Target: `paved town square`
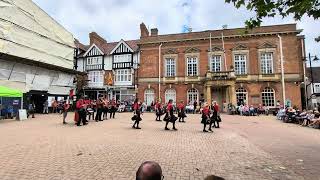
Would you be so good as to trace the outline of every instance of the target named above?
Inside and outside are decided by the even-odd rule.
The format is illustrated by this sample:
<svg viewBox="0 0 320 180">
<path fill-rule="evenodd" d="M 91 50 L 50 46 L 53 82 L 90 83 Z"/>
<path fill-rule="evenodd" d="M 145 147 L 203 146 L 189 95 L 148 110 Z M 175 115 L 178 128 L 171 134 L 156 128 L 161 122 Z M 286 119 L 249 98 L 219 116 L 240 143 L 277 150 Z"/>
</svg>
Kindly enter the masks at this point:
<svg viewBox="0 0 320 180">
<path fill-rule="evenodd" d="M 57 114 L 43 115 L 36 115 L 36 118 L 23 121 L 5 120 L 0 121 L 0 175 L 1 179 L 135 179 L 135 173 L 142 161 L 151 160 L 158 162 L 162 167 L 165 179 L 203 179 L 208 175 L 214 174 L 227 179 L 319 179 L 318 171 L 320 167 L 319 163 L 320 158 L 317 154 L 320 150 L 320 131 L 291 124 L 286 124 L 276 120 L 274 116 L 245 117 L 239 116 L 222 115 L 223 121 L 220 129 L 214 129 L 214 133 L 203 133 L 199 115 L 188 115 L 187 123 L 177 123 L 178 131 L 164 131 L 165 122 L 156 122 L 152 113 L 144 114 L 141 124 L 142 130 L 132 129 L 131 113 L 116 114 L 116 119 L 99 122 L 90 121 L 89 125 L 79 127 L 75 126 L 72 120 L 74 114 L 70 113 L 67 120 L 70 124 L 62 125 L 62 116 Z"/>
</svg>

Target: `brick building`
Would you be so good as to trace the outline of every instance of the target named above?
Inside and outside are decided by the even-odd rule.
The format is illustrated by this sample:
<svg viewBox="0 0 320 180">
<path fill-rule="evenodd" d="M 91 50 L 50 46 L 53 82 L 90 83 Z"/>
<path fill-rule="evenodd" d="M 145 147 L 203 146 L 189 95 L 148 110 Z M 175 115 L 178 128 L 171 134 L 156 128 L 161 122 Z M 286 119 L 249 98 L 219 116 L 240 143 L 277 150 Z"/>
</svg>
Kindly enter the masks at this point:
<svg viewBox="0 0 320 180">
<path fill-rule="evenodd" d="M 303 63 L 302 59 L 304 38 L 298 34 L 302 32 L 296 28 L 296 24 L 277 25 L 260 27 L 248 31 L 243 28 L 215 30 L 163 35 L 158 35 L 158 29 L 154 28 L 149 32 L 144 23 L 140 25 L 141 36 L 139 44 L 140 50 L 140 67 L 138 71 L 138 96 L 140 100 L 144 101 L 148 104 L 160 97 L 161 101 L 167 101 L 172 98 L 176 103 L 182 100 L 189 103 L 202 100 L 208 101 L 215 100 L 220 104 L 243 102 L 252 105 L 264 104 L 265 106 L 274 107 L 278 100 L 283 103 L 282 83 L 280 54 L 280 36 L 282 40 L 282 44 L 284 64 L 285 101 L 289 101 L 294 105 L 301 107 L 301 93 L 299 83 L 303 81 Z"/>
</svg>

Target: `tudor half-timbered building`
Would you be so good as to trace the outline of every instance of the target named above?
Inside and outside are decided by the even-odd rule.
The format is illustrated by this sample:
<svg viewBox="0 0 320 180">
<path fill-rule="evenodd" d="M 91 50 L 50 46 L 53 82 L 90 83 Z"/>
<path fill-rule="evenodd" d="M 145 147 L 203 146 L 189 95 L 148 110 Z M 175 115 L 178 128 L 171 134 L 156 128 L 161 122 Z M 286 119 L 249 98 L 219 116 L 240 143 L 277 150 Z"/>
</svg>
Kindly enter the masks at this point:
<svg viewBox="0 0 320 180">
<path fill-rule="evenodd" d="M 93 99 L 97 98 L 99 94 L 107 95 L 110 99 L 115 98 L 120 101 L 133 100 L 136 94 L 135 77 L 139 62 L 139 52 L 137 44 L 138 40 L 134 40 L 126 41 L 122 40 L 118 42 L 113 42 L 109 43 L 97 34 L 94 32 L 89 34 L 90 40 L 90 46 L 81 46 L 86 48 L 85 52 L 80 53 L 76 61 L 77 70 L 82 71 L 87 73 L 88 82 L 83 93 Z"/>
</svg>

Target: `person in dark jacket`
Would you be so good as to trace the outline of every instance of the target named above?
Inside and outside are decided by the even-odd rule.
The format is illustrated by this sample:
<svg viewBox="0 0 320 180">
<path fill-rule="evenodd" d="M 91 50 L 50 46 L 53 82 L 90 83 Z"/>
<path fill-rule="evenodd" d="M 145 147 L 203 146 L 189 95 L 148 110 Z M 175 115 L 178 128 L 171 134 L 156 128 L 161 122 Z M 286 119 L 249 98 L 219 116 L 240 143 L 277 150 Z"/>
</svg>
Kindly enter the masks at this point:
<svg viewBox="0 0 320 180">
<path fill-rule="evenodd" d="M 195 102 L 193 103 L 194 109 L 193 114 L 196 114 L 197 110 L 197 101 L 193 101 Z"/>
<path fill-rule="evenodd" d="M 175 126 L 175 123 L 177 119 L 178 118 L 174 116 L 174 111 L 172 102 L 174 101 L 171 99 L 170 99 L 167 105 L 166 112 L 166 114 L 164 118 L 164 121 L 166 121 L 165 130 L 171 130 L 167 127 L 170 121 L 171 122 L 173 123 L 173 130 L 177 130 Z"/>
<path fill-rule="evenodd" d="M 180 122 L 185 122 L 184 118 L 186 117 L 185 110 L 185 106 L 183 101 L 180 101 L 180 102 L 177 108 L 178 110 L 179 123 Z"/>
</svg>

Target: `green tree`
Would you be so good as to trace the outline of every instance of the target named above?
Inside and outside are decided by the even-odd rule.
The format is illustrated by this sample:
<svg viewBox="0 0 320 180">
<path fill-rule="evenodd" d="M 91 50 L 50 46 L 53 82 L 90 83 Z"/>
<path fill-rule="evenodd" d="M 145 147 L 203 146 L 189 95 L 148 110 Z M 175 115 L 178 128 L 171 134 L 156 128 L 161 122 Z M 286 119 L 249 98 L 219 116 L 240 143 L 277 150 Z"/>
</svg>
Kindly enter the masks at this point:
<svg viewBox="0 0 320 180">
<path fill-rule="evenodd" d="M 301 20 L 302 16 L 306 15 L 315 19 L 318 19 L 320 16 L 320 0 L 225 0 L 225 2 L 234 4 L 236 8 L 244 7 L 247 9 L 256 13 L 256 15 L 245 22 L 247 28 L 251 28 L 261 26 L 262 18 L 267 17 L 273 17 L 276 15 L 281 15 L 282 17 L 293 16 L 295 20 Z M 320 41 L 320 35 L 315 41 Z"/>
</svg>

